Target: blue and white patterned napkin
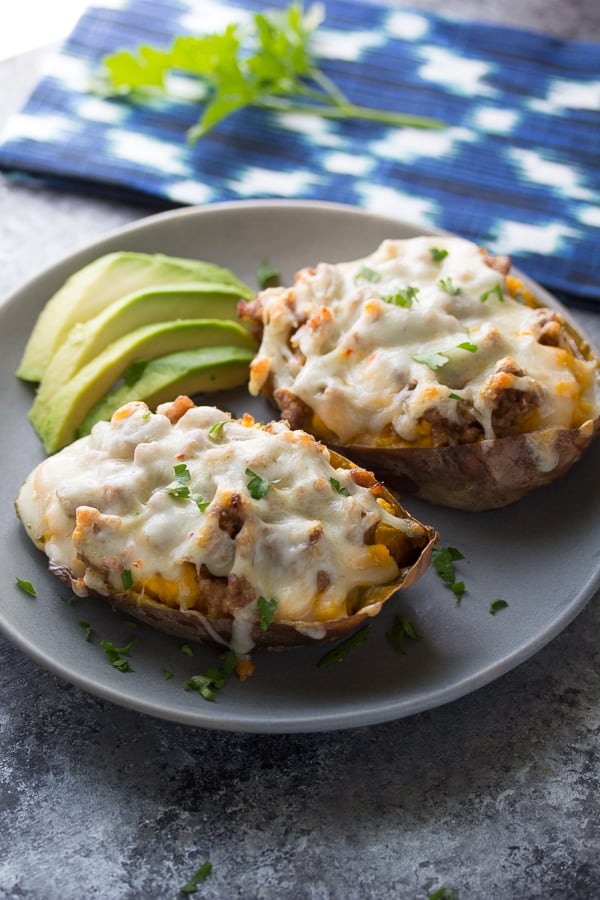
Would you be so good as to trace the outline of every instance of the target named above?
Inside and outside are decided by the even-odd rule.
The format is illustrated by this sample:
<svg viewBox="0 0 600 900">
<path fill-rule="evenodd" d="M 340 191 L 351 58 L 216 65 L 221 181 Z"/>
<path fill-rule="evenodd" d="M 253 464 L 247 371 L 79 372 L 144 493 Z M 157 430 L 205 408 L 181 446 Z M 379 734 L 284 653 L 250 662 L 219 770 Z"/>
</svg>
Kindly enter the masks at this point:
<svg viewBox="0 0 600 900">
<path fill-rule="evenodd" d="M 190 101 L 160 101 L 147 108 L 93 95 L 89 89 L 104 54 L 146 43 L 167 46 L 176 34 L 214 32 L 254 10 L 286 6 L 286 0 L 221 2 L 212 0 L 109 0 L 87 10 L 21 111 L 10 120 L 0 145 L 0 169 L 43 177 L 64 188 L 94 191 L 128 200 L 134 195 L 159 199 L 166 205 L 201 204 L 231 199 L 276 197 L 335 200 L 453 231 L 511 257 L 526 272 L 572 303 L 600 299 L 600 44 L 564 41 L 528 32 L 349 0 L 327 0 L 317 47 L 322 69 L 357 103 L 443 119 L 448 126 L 442 131 L 399 129 L 356 121 L 334 121 L 248 110 L 237 113 L 191 148 L 186 142 L 185 131 L 198 120 L 198 106 Z"/>
</svg>

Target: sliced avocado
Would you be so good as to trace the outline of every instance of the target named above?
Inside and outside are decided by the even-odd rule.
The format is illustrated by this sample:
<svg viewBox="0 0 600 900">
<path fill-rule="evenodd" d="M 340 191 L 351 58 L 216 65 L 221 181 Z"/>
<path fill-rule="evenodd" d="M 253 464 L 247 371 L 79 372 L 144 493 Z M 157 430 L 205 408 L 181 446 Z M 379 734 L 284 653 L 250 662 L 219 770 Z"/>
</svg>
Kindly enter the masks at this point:
<svg viewBox="0 0 600 900">
<path fill-rule="evenodd" d="M 85 322 L 78 323 L 72 328 L 63 344 L 55 353 L 42 377 L 30 417 L 34 424 L 45 418 L 48 403 L 55 395 L 80 369 L 103 351 L 107 346 L 136 328 L 143 325 L 180 319 L 235 319 L 239 293 L 235 286 L 210 283 L 199 283 L 195 285 L 168 286 L 138 291 L 113 302 L 97 315 Z"/>
<path fill-rule="evenodd" d="M 73 274 L 47 302 L 41 312 L 32 331 L 16 374 L 22 380 L 35 382 L 40 381 L 49 361 L 75 324 L 92 318 L 108 305 L 121 297 L 146 288 L 196 281 L 230 285 L 240 292 L 239 297 L 250 299 L 254 293 L 229 270 L 207 262 L 158 254 L 119 251 L 102 256 Z"/>
<path fill-rule="evenodd" d="M 207 391 L 214 392 L 237 387 L 247 382 L 250 363 L 254 355 L 250 349 L 233 346 L 215 346 L 177 352 L 133 364 L 124 374 L 124 382 L 104 396 L 89 412 L 77 431 L 78 436 L 88 434 L 96 422 L 110 419 L 116 409 L 133 400 L 143 400 L 153 410 L 159 404 L 173 399 L 180 394 L 193 395 Z"/>
<path fill-rule="evenodd" d="M 119 379 L 130 365 L 138 360 L 152 358 L 181 350 L 205 346 L 232 345 L 255 349 L 253 339 L 242 326 L 234 322 L 215 320 L 180 320 L 172 322 L 155 323 L 138 328 L 114 342 L 78 372 L 47 404 L 45 418 L 38 415 L 32 424 L 41 438 L 48 453 L 54 452 L 73 440 L 78 428 L 89 411 Z"/>
</svg>

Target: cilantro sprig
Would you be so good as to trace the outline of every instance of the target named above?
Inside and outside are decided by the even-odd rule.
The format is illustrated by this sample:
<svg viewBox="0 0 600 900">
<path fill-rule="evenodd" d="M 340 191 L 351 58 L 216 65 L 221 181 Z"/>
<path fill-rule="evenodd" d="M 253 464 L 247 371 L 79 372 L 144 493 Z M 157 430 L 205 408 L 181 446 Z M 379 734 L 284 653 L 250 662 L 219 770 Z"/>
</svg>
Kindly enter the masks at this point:
<svg viewBox="0 0 600 900">
<path fill-rule="evenodd" d="M 197 36 L 178 36 L 167 49 L 142 44 L 136 52 L 120 50 L 105 57 L 96 88 L 100 93 L 130 98 L 133 102 L 151 98 L 153 94 L 170 92 L 169 77 L 172 73 L 183 73 L 199 83 L 199 100 L 205 104 L 198 121 L 188 132 L 188 140 L 193 144 L 234 112 L 250 106 L 277 112 L 317 115 L 331 119 L 361 119 L 397 127 L 438 128 L 444 127 L 440 121 L 426 117 L 376 109 L 355 104 L 330 80 L 317 63 L 312 45 L 314 35 L 324 19 L 322 4 L 314 4 L 305 10 L 303 2 L 292 2 L 286 9 L 267 12 L 254 12 L 243 25 L 229 24 L 222 32 Z"/>
</svg>

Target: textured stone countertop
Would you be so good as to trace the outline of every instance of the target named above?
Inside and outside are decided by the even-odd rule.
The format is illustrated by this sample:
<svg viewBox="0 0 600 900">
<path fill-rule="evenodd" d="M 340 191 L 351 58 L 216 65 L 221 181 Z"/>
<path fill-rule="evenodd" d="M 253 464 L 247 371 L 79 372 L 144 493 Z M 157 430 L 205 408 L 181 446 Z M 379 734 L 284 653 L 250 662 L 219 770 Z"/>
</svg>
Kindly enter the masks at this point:
<svg viewBox="0 0 600 900">
<path fill-rule="evenodd" d="M 600 896 L 600 598 L 597 594 L 566 630 L 532 658 L 493 683 L 453 703 L 395 722 L 340 732 L 282 735 L 211 732 L 151 718 L 95 698 L 43 670 L 0 637 L 0 897 L 51 900 L 170 898 L 204 860 L 210 858 L 214 871 L 195 896 L 204 898 L 346 900 L 423 900 L 443 886 L 456 888 L 459 900 L 591 900 Z M 56 260 L 118 226 L 156 210 L 13 185 L 0 178 L 0 290 L 2 297 Z M 499 4 L 481 0 L 448 1 L 442 9 L 465 16 L 512 23 L 570 37 L 600 39 L 600 8 L 595 0 L 540 0 Z M 0 118 L 16 108 L 34 80 L 42 53 L 35 53 L 0 64 Z M 580 318 L 600 343 L 600 316 L 584 311 Z M 441 9 L 440 2 L 417 2 L 412 7 Z"/>
</svg>

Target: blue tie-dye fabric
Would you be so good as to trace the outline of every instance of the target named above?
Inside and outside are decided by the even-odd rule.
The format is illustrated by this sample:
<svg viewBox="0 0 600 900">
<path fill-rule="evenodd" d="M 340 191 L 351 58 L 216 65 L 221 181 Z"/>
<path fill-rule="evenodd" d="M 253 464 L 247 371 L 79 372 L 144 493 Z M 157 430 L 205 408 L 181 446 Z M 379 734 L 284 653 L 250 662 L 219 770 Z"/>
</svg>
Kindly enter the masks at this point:
<svg viewBox="0 0 600 900">
<path fill-rule="evenodd" d="M 230 199 L 275 197 L 334 200 L 453 231 L 511 257 L 525 271 L 572 303 L 600 298 L 600 44 L 571 42 L 513 29 L 450 19 L 407 9 L 340 0 L 325 2 L 326 20 L 319 30 L 318 53 L 323 70 L 357 103 L 442 118 L 448 126 L 442 131 L 399 129 L 350 120 L 340 122 L 246 110 L 230 118 L 193 148 L 186 143 L 185 132 L 197 119 L 198 107 L 190 101 L 161 101 L 145 108 L 92 95 L 88 90 L 102 56 L 124 46 L 133 49 L 145 42 L 166 46 L 175 34 L 217 31 L 252 10 L 287 5 L 285 1 L 223 3 L 216 0 L 112 0 L 107 5 L 89 8 L 43 77 L 22 112 L 11 119 L 0 146 L 0 168 L 39 175 L 64 187 L 98 191 L 129 200 L 133 194 L 159 198 L 167 205 L 207 203 Z"/>
</svg>

